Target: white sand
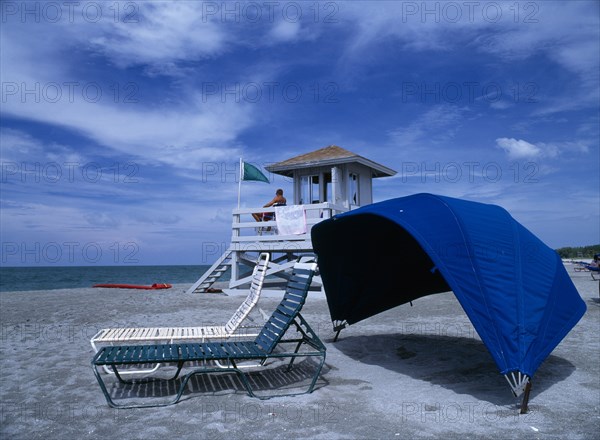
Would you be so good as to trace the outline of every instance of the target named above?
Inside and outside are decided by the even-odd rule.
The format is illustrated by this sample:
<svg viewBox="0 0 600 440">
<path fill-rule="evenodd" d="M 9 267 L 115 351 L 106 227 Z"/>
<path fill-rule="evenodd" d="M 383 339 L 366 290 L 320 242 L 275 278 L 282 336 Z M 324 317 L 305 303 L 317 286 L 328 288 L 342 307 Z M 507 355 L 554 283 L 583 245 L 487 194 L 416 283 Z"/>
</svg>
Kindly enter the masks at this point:
<svg viewBox="0 0 600 440">
<path fill-rule="evenodd" d="M 193 387 L 179 404 L 164 408 L 117 410 L 108 407 L 89 365 L 93 352 L 88 339 L 100 328 L 118 326 L 145 326 L 198 325 L 224 322 L 238 305 L 241 298 L 234 296 L 184 294 L 187 286 L 179 285 L 168 291 L 147 291 L 85 289 L 0 293 L 2 331 L 0 345 L 1 439 L 36 439 L 104 438 L 143 439 L 186 438 L 320 438 L 325 439 L 348 438 L 520 438 L 593 439 L 600 433 L 600 307 L 597 284 L 588 273 L 573 273 L 573 278 L 588 307 L 587 314 L 544 363 L 534 377 L 529 414 L 521 415 L 507 384 L 452 294 L 433 295 L 373 317 L 343 331 L 338 342 L 334 343 L 326 301 L 318 295 L 310 296 L 303 314 L 328 346 L 327 362 L 316 390 L 312 394 L 261 401 L 249 397 L 226 376 L 219 376 L 217 395 L 202 392 L 203 386 Z M 269 313 L 279 300 L 270 296 L 261 299 L 259 306 Z"/>
</svg>

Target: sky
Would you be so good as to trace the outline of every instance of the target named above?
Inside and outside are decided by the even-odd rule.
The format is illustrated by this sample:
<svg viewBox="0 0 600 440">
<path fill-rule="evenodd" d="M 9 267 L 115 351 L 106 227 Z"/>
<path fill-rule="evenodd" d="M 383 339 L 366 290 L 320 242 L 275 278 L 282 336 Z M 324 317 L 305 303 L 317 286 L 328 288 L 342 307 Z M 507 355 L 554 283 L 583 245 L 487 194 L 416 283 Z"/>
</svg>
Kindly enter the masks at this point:
<svg viewBox="0 0 600 440">
<path fill-rule="evenodd" d="M 599 110 L 600 3 L 596 1 L 424 2 L 379 1 L 325 2 L 171 2 L 149 1 L 105 2 L 39 2 L 3 1 L 1 7 L 0 73 L 2 86 L 0 132 L 1 162 L 1 266 L 211 264 L 230 243 L 232 211 L 237 204 L 239 157 L 260 167 L 334 144 L 398 171 L 395 176 L 374 180 L 374 201 L 426 192 L 499 205 L 552 248 L 600 243 Z M 242 207 L 263 206 L 280 187 L 291 197 L 292 185 L 289 178 L 269 174 L 271 183 L 242 182 Z"/>
</svg>

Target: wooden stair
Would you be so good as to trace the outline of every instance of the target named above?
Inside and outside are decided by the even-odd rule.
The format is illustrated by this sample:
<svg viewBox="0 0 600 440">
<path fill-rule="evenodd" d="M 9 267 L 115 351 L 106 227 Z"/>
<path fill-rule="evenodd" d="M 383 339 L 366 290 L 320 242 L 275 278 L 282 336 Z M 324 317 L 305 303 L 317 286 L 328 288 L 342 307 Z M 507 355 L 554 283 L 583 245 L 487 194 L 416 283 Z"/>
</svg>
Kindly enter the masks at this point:
<svg viewBox="0 0 600 440">
<path fill-rule="evenodd" d="M 220 278 L 228 269 L 231 265 L 231 258 L 234 251 L 229 247 L 223 254 L 211 267 L 211 268 L 204 273 L 201 278 L 197 281 L 188 289 L 187 293 L 206 293 Z"/>
</svg>

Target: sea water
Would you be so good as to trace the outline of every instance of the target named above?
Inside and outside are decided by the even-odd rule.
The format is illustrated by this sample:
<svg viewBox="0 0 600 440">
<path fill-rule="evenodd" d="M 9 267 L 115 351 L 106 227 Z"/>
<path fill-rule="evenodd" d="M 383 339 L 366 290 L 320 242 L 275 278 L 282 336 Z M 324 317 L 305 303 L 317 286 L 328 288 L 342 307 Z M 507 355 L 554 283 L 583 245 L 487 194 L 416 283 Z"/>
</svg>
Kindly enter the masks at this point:
<svg viewBox="0 0 600 440">
<path fill-rule="evenodd" d="M 181 265 L 179 266 L 74 266 L 68 267 L 64 266 L 52 267 L 0 267 L 0 292 L 61 289 L 91 287 L 95 284 L 108 283 L 150 285 L 156 283 L 164 283 L 175 284 L 192 283 L 198 280 L 210 266 L 202 265 Z M 229 279 L 226 273 L 221 280 Z"/>
</svg>

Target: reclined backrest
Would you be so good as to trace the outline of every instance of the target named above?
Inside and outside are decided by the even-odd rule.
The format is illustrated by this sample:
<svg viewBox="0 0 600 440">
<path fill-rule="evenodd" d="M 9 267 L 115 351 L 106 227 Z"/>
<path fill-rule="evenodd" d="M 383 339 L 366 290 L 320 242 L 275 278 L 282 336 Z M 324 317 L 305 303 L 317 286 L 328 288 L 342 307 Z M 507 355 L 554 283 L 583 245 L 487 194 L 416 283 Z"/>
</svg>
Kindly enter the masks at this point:
<svg viewBox="0 0 600 440">
<path fill-rule="evenodd" d="M 249 294 L 244 301 L 230 319 L 225 325 L 226 332 L 229 334 L 235 332 L 241 323 L 248 315 L 257 303 L 260 297 L 270 256 L 270 253 L 261 253 L 258 258 L 256 265 L 253 271 Z"/>
<path fill-rule="evenodd" d="M 284 296 L 282 300 L 264 326 L 255 340 L 255 342 L 260 348 L 270 354 L 283 336 L 304 305 L 309 288 L 315 271 L 317 266 L 316 263 L 295 263 L 291 277 L 287 284 Z"/>
</svg>

